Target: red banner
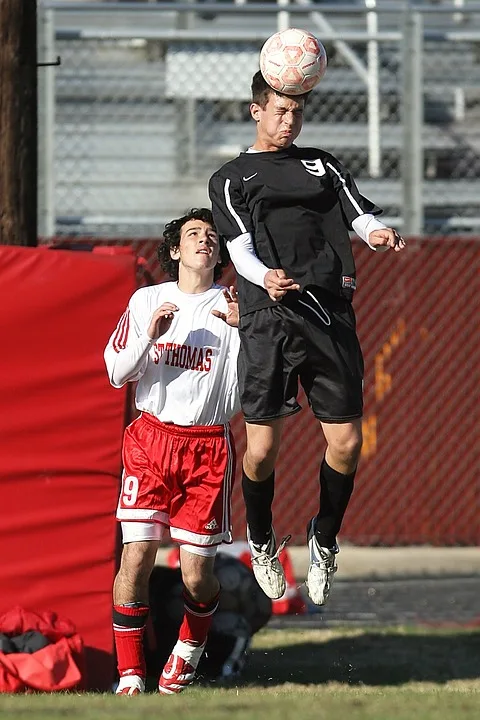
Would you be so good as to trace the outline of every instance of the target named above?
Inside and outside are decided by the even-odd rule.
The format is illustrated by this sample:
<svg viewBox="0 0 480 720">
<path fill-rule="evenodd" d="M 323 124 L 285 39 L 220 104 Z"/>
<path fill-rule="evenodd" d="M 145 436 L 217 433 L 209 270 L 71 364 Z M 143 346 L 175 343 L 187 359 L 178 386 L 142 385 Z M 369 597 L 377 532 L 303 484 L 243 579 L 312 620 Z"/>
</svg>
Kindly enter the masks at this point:
<svg viewBox="0 0 480 720">
<path fill-rule="evenodd" d="M 103 349 L 135 286 L 135 256 L 106 256 L 93 253 L 1 246 L 0 251 L 0 291 L 2 354 L 0 436 L 2 462 L 0 468 L 2 520 L 0 527 L 0 544 L 2 548 L 0 615 L 19 605 L 33 612 L 54 612 L 72 621 L 85 644 L 87 667 L 87 687 L 107 690 L 111 685 L 114 669 L 111 623 L 111 592 L 116 563 L 117 524 L 114 518 L 121 461 L 120 449 L 124 420 L 125 392 L 111 390 L 103 363 Z"/>
</svg>

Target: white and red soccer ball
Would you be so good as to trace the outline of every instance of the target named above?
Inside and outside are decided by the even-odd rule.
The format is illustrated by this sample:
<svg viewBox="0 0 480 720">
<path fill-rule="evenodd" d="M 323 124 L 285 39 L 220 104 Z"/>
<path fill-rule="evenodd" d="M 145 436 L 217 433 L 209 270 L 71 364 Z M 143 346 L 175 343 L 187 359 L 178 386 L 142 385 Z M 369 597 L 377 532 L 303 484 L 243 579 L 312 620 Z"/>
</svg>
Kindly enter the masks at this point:
<svg viewBox="0 0 480 720">
<path fill-rule="evenodd" d="M 290 28 L 274 34 L 266 40 L 260 52 L 260 70 L 267 84 L 278 92 L 289 95 L 299 95 L 310 91 L 318 84 L 325 74 L 327 63 L 327 58 L 325 49 L 321 42 L 310 32 L 294 28 Z"/>
</svg>

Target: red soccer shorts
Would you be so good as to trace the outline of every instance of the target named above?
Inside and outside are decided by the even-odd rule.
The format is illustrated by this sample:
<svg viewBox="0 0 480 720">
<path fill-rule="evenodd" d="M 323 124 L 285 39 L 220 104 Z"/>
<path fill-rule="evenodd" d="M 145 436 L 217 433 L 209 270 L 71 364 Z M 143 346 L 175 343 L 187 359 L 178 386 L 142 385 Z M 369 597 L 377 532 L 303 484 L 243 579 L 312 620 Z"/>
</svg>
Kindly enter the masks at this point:
<svg viewBox="0 0 480 720">
<path fill-rule="evenodd" d="M 178 542 L 201 546 L 214 545 L 231 541 L 231 494 L 235 473 L 235 451 L 229 426 L 203 426 L 185 427 L 163 423 L 147 413 L 143 413 L 125 429 L 123 448 L 123 460 L 124 470 L 116 517 L 121 521 L 159 522 L 169 527 L 171 538 Z"/>
</svg>

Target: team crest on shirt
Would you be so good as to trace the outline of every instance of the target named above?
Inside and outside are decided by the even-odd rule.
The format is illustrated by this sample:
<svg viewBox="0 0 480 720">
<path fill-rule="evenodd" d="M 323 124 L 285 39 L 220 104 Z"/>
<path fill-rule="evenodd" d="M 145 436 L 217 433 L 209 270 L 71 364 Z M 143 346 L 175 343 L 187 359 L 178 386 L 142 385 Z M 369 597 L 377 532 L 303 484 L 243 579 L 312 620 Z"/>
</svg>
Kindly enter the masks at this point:
<svg viewBox="0 0 480 720">
<path fill-rule="evenodd" d="M 301 160 L 301 162 L 307 172 L 312 175 L 316 177 L 320 177 L 326 174 L 326 170 L 321 159 L 318 158 L 313 160 Z"/>
</svg>

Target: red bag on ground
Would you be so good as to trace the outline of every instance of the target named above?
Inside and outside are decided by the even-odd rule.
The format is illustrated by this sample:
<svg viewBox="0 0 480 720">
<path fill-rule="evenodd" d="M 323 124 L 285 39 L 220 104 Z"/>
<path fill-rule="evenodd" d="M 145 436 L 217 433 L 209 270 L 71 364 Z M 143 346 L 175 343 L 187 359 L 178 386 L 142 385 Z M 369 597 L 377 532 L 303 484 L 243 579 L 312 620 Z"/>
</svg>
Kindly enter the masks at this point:
<svg viewBox="0 0 480 720">
<path fill-rule="evenodd" d="M 32 653 L 13 652 L 7 654 L 0 652 L 0 693 L 15 693 L 37 691 L 51 692 L 72 689 L 81 689 L 84 675 L 84 657 L 83 642 L 71 620 L 60 618 L 52 612 L 35 613 L 16 607 L 0 617 L 0 633 L 13 637 L 29 631 L 37 631 L 49 640 L 50 644 Z"/>
</svg>

